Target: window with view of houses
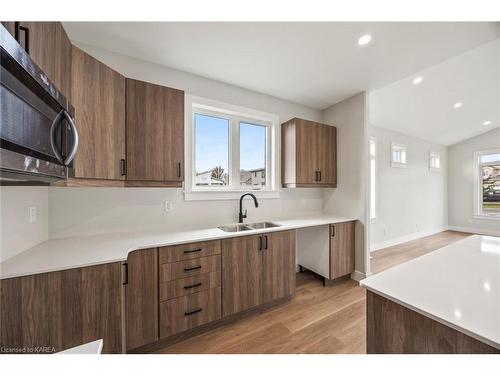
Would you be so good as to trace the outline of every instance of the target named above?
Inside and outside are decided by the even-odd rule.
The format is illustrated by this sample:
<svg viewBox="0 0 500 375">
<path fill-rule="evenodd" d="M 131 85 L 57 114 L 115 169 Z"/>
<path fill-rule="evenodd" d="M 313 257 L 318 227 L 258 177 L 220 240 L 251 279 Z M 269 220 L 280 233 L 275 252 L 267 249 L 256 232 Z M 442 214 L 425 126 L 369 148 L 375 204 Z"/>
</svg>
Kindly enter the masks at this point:
<svg viewBox="0 0 500 375">
<path fill-rule="evenodd" d="M 202 111 L 194 113 L 194 164 L 195 168 L 193 186 L 198 189 L 229 190 L 263 190 L 269 187 L 268 175 L 269 129 L 270 125 L 264 122 L 254 121 L 214 111 Z"/>
<path fill-rule="evenodd" d="M 500 150 L 492 152 L 484 152 L 476 153 L 477 163 L 477 184 L 476 191 L 477 197 L 476 214 L 482 216 L 500 216 Z"/>
</svg>

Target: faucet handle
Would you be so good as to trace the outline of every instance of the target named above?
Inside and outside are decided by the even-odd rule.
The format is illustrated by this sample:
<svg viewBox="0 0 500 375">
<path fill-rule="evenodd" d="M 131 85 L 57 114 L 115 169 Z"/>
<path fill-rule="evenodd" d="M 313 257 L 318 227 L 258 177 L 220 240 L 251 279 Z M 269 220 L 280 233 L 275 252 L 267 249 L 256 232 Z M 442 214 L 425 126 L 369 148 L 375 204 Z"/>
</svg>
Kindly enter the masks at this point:
<svg viewBox="0 0 500 375">
<path fill-rule="evenodd" d="M 245 218 L 247 218 L 247 209 L 245 209 L 245 210 L 242 217 Z"/>
</svg>

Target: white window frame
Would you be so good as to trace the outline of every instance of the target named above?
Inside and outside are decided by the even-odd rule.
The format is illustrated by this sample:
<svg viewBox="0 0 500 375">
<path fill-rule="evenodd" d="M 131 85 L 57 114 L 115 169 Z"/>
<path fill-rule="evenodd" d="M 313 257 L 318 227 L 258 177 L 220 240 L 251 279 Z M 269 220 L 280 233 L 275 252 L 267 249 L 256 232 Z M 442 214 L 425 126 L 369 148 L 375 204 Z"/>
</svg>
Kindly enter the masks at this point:
<svg viewBox="0 0 500 375">
<path fill-rule="evenodd" d="M 391 144 L 390 155 L 391 165 L 392 167 L 403 168 L 407 168 L 408 160 L 408 150 L 406 145 L 398 143 L 392 142 Z M 400 162 L 393 159 L 393 152 L 397 149 L 404 151 L 405 155 L 405 162 Z"/>
<path fill-rule="evenodd" d="M 495 154 L 500 153 L 500 148 L 488 150 L 475 152 L 474 155 L 474 218 L 479 219 L 496 220 L 500 220 L 500 214 L 496 213 L 486 213 L 482 211 L 482 202 L 483 198 L 482 195 L 483 191 L 482 186 L 482 166 L 490 164 L 499 163 L 497 162 L 485 163 L 481 163 L 480 160 L 481 156 L 491 154 Z"/>
<path fill-rule="evenodd" d="M 280 144 L 276 140 L 280 138 L 279 116 L 272 114 L 209 99 L 190 95 L 186 95 L 185 104 L 185 169 L 184 200 L 219 200 L 238 199 L 245 192 L 251 191 L 259 198 L 279 198 L 279 172 L 278 168 L 280 152 L 279 148 Z M 195 186 L 195 179 L 195 122 L 194 117 L 196 113 L 228 119 L 230 128 L 229 133 L 229 158 L 228 162 L 229 186 Z M 240 143 L 239 134 L 240 122 L 266 126 L 266 186 L 261 189 L 256 189 L 249 187 L 240 186 L 239 149 Z"/>
<path fill-rule="evenodd" d="M 369 193 L 370 197 L 369 216 L 371 222 L 375 222 L 377 217 L 377 186 L 376 182 L 377 178 L 376 179 L 377 173 L 377 139 L 374 137 L 370 137 L 369 142 L 369 151 L 370 163 L 369 167 L 370 171 L 370 189 Z M 372 178 L 372 174 L 371 165 L 372 159 L 374 162 L 375 171 L 374 174 L 374 178 Z M 374 155 L 372 155 L 371 150 L 371 146 L 373 142 L 374 146 Z M 372 195 L 372 186 L 374 190 L 373 197 Z M 372 209 L 373 206 L 373 211 Z"/>
<path fill-rule="evenodd" d="M 441 162 L 440 153 L 438 152 L 430 151 L 429 154 L 429 171 L 433 171 L 438 172 L 441 170 Z M 433 157 L 437 157 L 438 163 L 438 167 L 433 166 L 432 163 Z"/>
</svg>

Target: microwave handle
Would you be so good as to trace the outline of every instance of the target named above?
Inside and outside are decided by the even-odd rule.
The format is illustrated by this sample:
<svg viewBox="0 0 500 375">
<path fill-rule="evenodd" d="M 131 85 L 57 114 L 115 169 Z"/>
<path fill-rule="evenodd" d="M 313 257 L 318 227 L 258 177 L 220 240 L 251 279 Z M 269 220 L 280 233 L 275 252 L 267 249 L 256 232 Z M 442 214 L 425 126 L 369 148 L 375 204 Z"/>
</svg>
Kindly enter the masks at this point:
<svg viewBox="0 0 500 375">
<path fill-rule="evenodd" d="M 50 131 L 50 141 L 52 149 L 58 161 L 62 164 L 64 164 L 64 161 L 61 152 L 57 146 L 56 135 L 56 130 L 57 126 L 61 120 L 62 116 L 63 116 L 64 110 L 61 110 L 54 119 L 51 126 Z"/>
<path fill-rule="evenodd" d="M 66 158 L 63 163 L 66 166 L 70 164 L 73 160 L 75 158 L 79 143 L 79 136 L 75 125 L 73 120 L 67 111 L 63 110 L 63 114 L 70 126 L 71 130 L 73 133 L 73 144 L 71 148 L 71 150 Z"/>
</svg>

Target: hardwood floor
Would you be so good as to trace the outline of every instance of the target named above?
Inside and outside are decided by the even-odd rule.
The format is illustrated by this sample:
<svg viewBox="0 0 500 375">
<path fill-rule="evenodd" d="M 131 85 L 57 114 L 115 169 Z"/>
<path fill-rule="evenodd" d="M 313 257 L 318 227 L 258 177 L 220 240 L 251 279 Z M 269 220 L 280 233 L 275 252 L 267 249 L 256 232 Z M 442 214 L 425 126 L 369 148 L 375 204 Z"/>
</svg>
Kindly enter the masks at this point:
<svg viewBox="0 0 500 375">
<path fill-rule="evenodd" d="M 341 279 L 331 286 L 324 288 L 321 278 L 307 271 L 297 275 L 295 296 L 291 301 L 260 314 L 251 316 L 225 325 L 160 350 L 155 353 L 309 353 L 366 353 L 366 291 L 351 279 Z M 447 231 L 435 235 L 412 241 L 375 252 L 372 261 L 372 272 L 378 272 L 422 255 L 468 236 L 466 233 Z"/>
<path fill-rule="evenodd" d="M 365 290 L 350 278 L 341 280 L 331 287 L 323 287 L 322 279 L 309 272 L 297 274 L 297 284 L 295 297 L 289 302 L 259 314 L 226 325 L 158 351 L 157 353 L 365 353 Z"/>
<path fill-rule="evenodd" d="M 379 250 L 372 253 L 371 258 L 371 273 L 377 273 L 433 251 L 452 243 L 472 235 L 473 234 L 454 231 L 445 231 L 436 234 Z"/>
</svg>

